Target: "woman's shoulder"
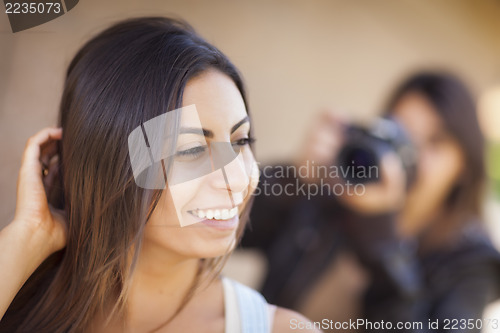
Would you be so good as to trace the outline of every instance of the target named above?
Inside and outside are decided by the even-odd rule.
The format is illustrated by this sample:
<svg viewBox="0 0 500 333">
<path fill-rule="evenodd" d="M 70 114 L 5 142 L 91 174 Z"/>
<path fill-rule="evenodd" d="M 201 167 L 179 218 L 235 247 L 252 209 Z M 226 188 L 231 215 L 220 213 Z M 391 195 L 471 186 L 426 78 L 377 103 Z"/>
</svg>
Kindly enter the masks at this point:
<svg viewBox="0 0 500 333">
<path fill-rule="evenodd" d="M 497 248 L 493 243 L 486 228 L 483 223 L 473 221 L 462 228 L 459 238 L 453 252 L 458 256 L 463 257 L 470 257 L 471 260 L 486 259 L 492 260 L 494 262 L 500 262 L 500 254 Z"/>
<path fill-rule="evenodd" d="M 294 331 L 317 332 L 322 332 L 319 327 L 312 322 L 304 316 L 297 312 L 286 308 L 277 307 L 275 311 L 274 316 L 273 324 L 271 332 L 274 333 L 281 333 Z"/>
<path fill-rule="evenodd" d="M 487 276 L 491 279 L 500 282 L 500 253 L 491 240 L 485 227 L 479 223 L 470 223 L 462 228 L 459 234 L 452 246 L 446 247 L 427 256 L 426 262 L 428 268 L 433 268 L 433 271 L 444 273 L 445 272 L 453 278 L 456 279 L 460 277 L 483 277 Z"/>
<path fill-rule="evenodd" d="M 264 297 L 257 291 L 249 287 L 234 280 L 225 277 L 222 279 L 223 284 L 226 314 L 226 327 L 231 331 L 230 327 L 246 327 L 243 331 L 250 332 L 268 332 L 277 333 L 294 331 L 301 327 L 303 331 L 312 332 L 322 332 L 318 329 L 304 329 L 313 326 L 308 319 L 295 311 L 268 304 Z"/>
</svg>

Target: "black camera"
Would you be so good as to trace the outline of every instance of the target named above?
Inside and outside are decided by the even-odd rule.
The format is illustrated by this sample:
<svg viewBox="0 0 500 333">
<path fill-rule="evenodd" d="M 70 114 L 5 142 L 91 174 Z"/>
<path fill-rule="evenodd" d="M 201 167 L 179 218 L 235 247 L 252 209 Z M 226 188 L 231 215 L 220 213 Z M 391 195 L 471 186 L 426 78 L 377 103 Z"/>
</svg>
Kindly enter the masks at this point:
<svg viewBox="0 0 500 333">
<path fill-rule="evenodd" d="M 341 149 L 337 158 L 337 165 L 340 169 L 340 173 L 344 179 L 356 184 L 362 184 L 380 181 L 379 180 L 381 176 L 380 171 L 380 162 L 384 155 L 389 152 L 394 152 L 400 157 L 407 176 L 407 185 L 409 186 L 414 179 L 416 171 L 417 152 L 409 137 L 403 127 L 398 122 L 393 119 L 388 117 L 378 118 L 367 126 L 357 125 L 349 125 L 345 131 L 345 141 L 344 145 Z"/>
</svg>

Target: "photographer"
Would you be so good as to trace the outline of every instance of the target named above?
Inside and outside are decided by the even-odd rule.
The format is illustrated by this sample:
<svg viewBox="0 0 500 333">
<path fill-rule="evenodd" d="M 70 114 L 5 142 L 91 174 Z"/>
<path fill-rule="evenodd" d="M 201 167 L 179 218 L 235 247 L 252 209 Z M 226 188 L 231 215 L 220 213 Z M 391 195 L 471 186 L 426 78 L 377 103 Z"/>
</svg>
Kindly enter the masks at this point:
<svg viewBox="0 0 500 333">
<path fill-rule="evenodd" d="M 406 161 L 394 152 L 387 153 L 381 158 L 378 181 L 365 183 L 363 195 L 339 195 L 326 191 L 326 195 L 307 196 L 289 196 L 257 195 L 252 213 L 250 229 L 243 240 L 243 246 L 262 248 L 268 260 L 269 270 L 261 291 L 270 302 L 302 310 L 313 320 L 329 319 L 338 320 L 365 318 L 372 321 L 421 322 L 423 326 L 408 331 L 443 331 L 451 328 L 450 321 L 465 319 L 481 319 L 484 307 L 498 296 L 500 277 L 500 257 L 482 226 L 481 207 L 483 189 L 486 178 L 484 163 L 484 140 L 478 124 L 474 101 L 463 83 L 451 74 L 438 72 L 423 72 L 410 77 L 395 90 L 385 109 L 407 132 L 417 152 L 415 177 L 411 178 L 404 166 Z M 311 131 L 296 166 L 312 169 L 318 166 L 331 166 L 348 138 L 343 135 L 345 126 L 342 121 L 329 113 L 323 113 Z M 273 172 L 269 168 L 261 175 L 261 185 L 315 184 L 324 189 L 340 183 L 346 184 L 345 180 L 318 178 L 318 173 L 310 172 L 305 177 Z M 479 325 L 472 328 L 458 325 L 454 331 L 480 331 Z M 345 299 L 335 298 L 336 293 L 329 293 L 332 289 L 343 290 Z M 351 275 L 338 280 L 339 272 L 347 267 Z M 356 312 L 357 296 L 361 305 L 361 313 Z M 438 326 L 428 327 L 428 321 L 438 322 Z"/>
</svg>

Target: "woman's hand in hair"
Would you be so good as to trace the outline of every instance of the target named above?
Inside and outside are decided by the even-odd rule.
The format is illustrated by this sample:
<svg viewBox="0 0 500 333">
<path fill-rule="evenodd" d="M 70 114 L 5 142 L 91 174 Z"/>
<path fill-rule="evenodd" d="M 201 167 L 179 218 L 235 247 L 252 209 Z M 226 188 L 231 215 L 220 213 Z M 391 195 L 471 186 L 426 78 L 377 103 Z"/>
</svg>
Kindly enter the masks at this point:
<svg viewBox="0 0 500 333">
<path fill-rule="evenodd" d="M 13 221 L 0 231 L 0 282 L 0 318 L 2 317 L 17 293 L 28 278 L 49 255 L 65 246 L 66 242 L 66 225 L 63 215 L 50 207 L 46 192 L 50 192 L 50 188 L 57 170 L 50 163 L 56 155 L 57 149 L 57 141 L 61 139 L 62 133 L 61 129 L 51 128 L 46 128 L 31 137 L 27 142 L 22 160 L 17 186 L 17 200 L 15 217 Z"/>
<path fill-rule="evenodd" d="M 48 196 L 58 172 L 58 163 L 53 163 L 57 158 L 57 141 L 62 138 L 62 128 L 45 128 L 28 139 L 23 156 L 17 184 L 17 200 L 15 216 L 13 223 L 34 235 L 44 244 L 42 253 L 48 255 L 63 248 L 66 243 L 66 224 L 63 212 L 54 209 L 49 203 Z"/>
</svg>

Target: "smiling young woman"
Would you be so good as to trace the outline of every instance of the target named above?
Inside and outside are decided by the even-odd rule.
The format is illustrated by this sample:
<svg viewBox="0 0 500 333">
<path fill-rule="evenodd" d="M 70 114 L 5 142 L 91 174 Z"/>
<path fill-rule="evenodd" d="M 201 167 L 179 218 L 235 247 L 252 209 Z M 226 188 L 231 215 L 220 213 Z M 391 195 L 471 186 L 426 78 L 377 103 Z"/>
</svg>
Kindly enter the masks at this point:
<svg viewBox="0 0 500 333">
<path fill-rule="evenodd" d="M 0 262 L 2 266 L 0 294 L 0 332 L 278 332 L 289 331 L 291 321 L 306 322 L 305 318 L 294 312 L 268 305 L 260 294 L 218 274 L 226 259 L 240 239 L 247 220 L 254 186 L 248 169 L 253 163 L 251 124 L 242 80 L 234 65 L 217 49 L 203 40 L 184 22 L 160 17 L 133 19 L 119 23 L 101 33 L 83 46 L 68 68 L 60 110 L 60 129 L 44 129 L 30 139 L 26 147 L 19 176 L 16 217 L 0 234 Z M 133 130 L 159 115 L 196 105 L 197 123 L 187 116 L 182 116 L 166 125 L 176 138 L 169 149 L 176 152 L 166 165 L 165 175 L 182 174 L 189 167 L 201 165 L 207 154 L 213 155 L 218 143 L 234 148 L 235 158 L 220 169 L 200 173 L 186 181 L 160 189 L 150 189 L 138 186 L 132 164 L 127 138 Z M 201 132 L 185 130 L 199 123 L 203 126 Z M 149 141 L 146 148 L 153 150 L 153 141 Z"/>
</svg>

